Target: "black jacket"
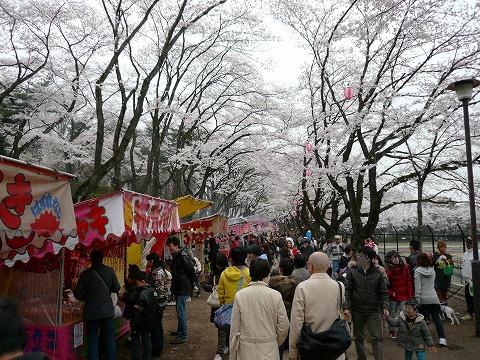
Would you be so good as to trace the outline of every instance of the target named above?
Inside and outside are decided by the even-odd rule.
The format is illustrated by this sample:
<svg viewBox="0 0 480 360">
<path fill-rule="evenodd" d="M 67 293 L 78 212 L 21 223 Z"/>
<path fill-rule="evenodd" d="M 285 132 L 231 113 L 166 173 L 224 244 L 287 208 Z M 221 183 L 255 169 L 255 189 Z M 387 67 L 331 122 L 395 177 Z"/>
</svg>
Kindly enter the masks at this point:
<svg viewBox="0 0 480 360">
<path fill-rule="evenodd" d="M 136 290 L 135 302 L 133 306 L 133 317 L 131 320 L 132 331 L 148 331 L 152 329 L 154 325 L 156 320 L 156 316 L 158 312 L 158 299 L 154 289 L 151 285 L 147 285 L 143 287 Z"/>
<path fill-rule="evenodd" d="M 193 260 L 188 254 L 184 248 L 182 248 L 176 253 L 172 255 L 172 261 L 171 265 L 172 275 L 172 284 L 171 286 L 172 294 L 179 296 L 180 295 L 188 296 L 191 295 L 192 289 L 192 285 L 195 274 L 195 270 Z"/>
<path fill-rule="evenodd" d="M 125 284 L 126 292 L 124 295 L 123 300 L 125 304 L 123 315 L 125 319 L 132 319 L 134 314 L 134 306 L 137 301 L 138 295 L 139 295 L 137 289 L 136 285 L 135 285 Z"/>
<path fill-rule="evenodd" d="M 375 266 L 371 266 L 365 274 L 364 270 L 360 267 L 355 265 L 348 273 L 345 280 L 345 309 L 366 313 L 375 313 L 388 308 L 387 285 L 384 276 Z"/>
<path fill-rule="evenodd" d="M 78 300 L 85 301 L 84 310 L 84 320 L 91 320 L 107 318 L 114 316 L 114 309 L 111 297 L 111 293 L 118 293 L 120 289 L 120 285 L 113 269 L 102 264 L 97 267 L 91 267 L 81 273 L 78 283 L 74 291 L 74 295 Z M 95 273 L 95 270 L 105 283 L 104 285 Z"/>
</svg>

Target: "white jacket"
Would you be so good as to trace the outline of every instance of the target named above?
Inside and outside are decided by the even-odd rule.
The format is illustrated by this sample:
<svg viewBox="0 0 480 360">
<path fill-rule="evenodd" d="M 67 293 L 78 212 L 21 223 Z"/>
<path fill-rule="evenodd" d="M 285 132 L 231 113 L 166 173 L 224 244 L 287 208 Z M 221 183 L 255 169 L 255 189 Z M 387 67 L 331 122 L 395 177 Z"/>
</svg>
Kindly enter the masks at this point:
<svg viewBox="0 0 480 360">
<path fill-rule="evenodd" d="M 461 273 L 464 280 L 466 282 L 470 281 L 472 278 L 472 271 L 471 262 L 473 259 L 473 249 L 467 249 L 464 253 L 462 257 L 462 268 Z M 480 250 L 479 253 L 480 255 Z"/>
<path fill-rule="evenodd" d="M 278 348 L 284 341 L 288 335 L 289 323 L 282 297 L 279 292 L 268 287 L 266 283 L 260 281 L 258 282 L 251 282 L 248 287 L 237 292 L 235 297 L 232 316 L 230 335 L 230 360 L 279 360 L 279 352 Z"/>
</svg>

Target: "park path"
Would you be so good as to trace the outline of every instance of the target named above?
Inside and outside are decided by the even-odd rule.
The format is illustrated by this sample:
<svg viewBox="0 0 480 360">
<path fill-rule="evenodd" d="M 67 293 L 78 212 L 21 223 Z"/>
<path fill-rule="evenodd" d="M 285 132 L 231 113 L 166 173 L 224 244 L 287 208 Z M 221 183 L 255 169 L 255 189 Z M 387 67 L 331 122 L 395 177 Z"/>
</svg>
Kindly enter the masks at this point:
<svg viewBox="0 0 480 360">
<path fill-rule="evenodd" d="M 206 302 L 207 294 L 202 293 L 200 298 L 192 298 L 192 301 L 187 303 L 189 334 L 188 343 L 179 345 L 170 345 L 168 332 L 176 330 L 176 318 L 175 307 L 167 306 L 164 317 L 164 326 L 166 338 L 166 347 L 164 353 L 160 359 L 173 360 L 214 360 L 217 341 L 217 335 L 216 328 L 209 321 L 210 309 Z M 449 322 L 444 321 L 448 344 L 448 348 L 439 348 L 437 353 L 427 353 L 427 360 L 475 360 L 480 359 L 480 338 L 474 337 L 474 321 L 464 322 L 459 325 L 451 326 Z M 384 360 L 403 360 L 403 350 L 387 337 L 384 338 Z M 127 345 L 121 340 L 119 348 L 119 360 L 129 360 Z M 451 305 L 459 312 L 463 314 L 465 305 L 460 301 L 453 299 Z M 357 359 L 353 343 L 348 352 L 348 359 L 352 360 Z M 429 328 L 435 341 L 437 340 L 436 333 L 432 323 Z M 374 360 L 371 352 L 368 358 Z M 367 345 L 369 351 L 371 346 Z"/>
</svg>

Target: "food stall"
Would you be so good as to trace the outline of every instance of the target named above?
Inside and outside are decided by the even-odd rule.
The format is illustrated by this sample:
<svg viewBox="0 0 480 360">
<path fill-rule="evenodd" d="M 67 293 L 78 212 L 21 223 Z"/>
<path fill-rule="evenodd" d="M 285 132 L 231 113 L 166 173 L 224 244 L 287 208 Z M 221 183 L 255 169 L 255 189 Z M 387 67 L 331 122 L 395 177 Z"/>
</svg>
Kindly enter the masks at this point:
<svg viewBox="0 0 480 360">
<path fill-rule="evenodd" d="M 202 263 L 203 261 L 203 253 L 205 241 L 212 237 L 218 237 L 220 250 L 225 256 L 229 257 L 229 246 L 228 239 L 226 236 L 228 232 L 228 219 L 221 215 L 217 214 L 215 215 L 187 222 L 181 224 L 181 233 L 184 244 L 191 247 L 195 244 L 195 253 Z"/>
<path fill-rule="evenodd" d="M 263 233 L 271 233 L 276 231 L 275 225 L 268 217 L 260 215 L 252 215 L 252 216 L 233 218 L 229 220 L 229 230 L 237 235 L 241 235 L 245 234 L 252 233 L 259 235 Z"/>
<path fill-rule="evenodd" d="M 104 264 L 114 269 L 121 284 L 123 284 L 126 275 L 127 265 L 131 264 L 130 260 L 135 259 L 134 263 L 141 267 L 141 253 L 134 256 L 128 256 L 128 251 L 132 246 L 141 248 L 143 242 L 153 241 L 163 248 L 167 237 L 171 233 L 180 231 L 177 206 L 175 202 L 160 199 L 146 195 L 124 190 L 106 195 L 75 204 L 79 243 L 73 251 L 66 252 L 64 264 L 64 287 L 67 294 L 69 289 L 74 289 L 82 271 L 89 267 L 89 255 L 92 249 L 100 249 L 104 251 Z M 73 338 L 77 339 L 77 343 L 83 343 L 84 326 L 82 320 L 82 309 L 74 302 L 69 302 L 65 296 L 63 324 L 69 326 L 73 329 Z M 115 336 L 120 336 L 129 330 L 128 324 L 122 317 L 115 320 Z"/>
<path fill-rule="evenodd" d="M 176 203 L 128 191 L 118 192 L 73 205 L 69 182 L 74 176 L 49 169 L 0 156 L 0 295 L 18 300 L 20 313 L 23 318 L 27 335 L 26 352 L 43 351 L 52 359 L 74 359 L 84 357 L 86 348 L 84 338 L 85 326 L 82 320 L 83 309 L 81 302 L 70 302 L 67 289 L 74 289 L 80 273 L 90 265 L 88 256 L 92 249 L 103 249 L 105 256 L 104 263 L 114 268 L 121 284 L 124 278 L 129 245 L 138 246 L 143 240 L 164 241 L 170 232 L 178 232 L 180 228 Z M 127 325 L 120 317 L 116 322 L 116 335 L 120 335 L 129 329 Z"/>
<path fill-rule="evenodd" d="M 67 358 L 56 356 L 57 351 L 64 344 L 59 340 L 67 330 L 62 327 L 62 255 L 65 250 L 74 248 L 78 242 L 76 224 L 70 186 L 70 181 L 75 176 L 43 167 L 0 156 L 0 296 L 17 299 L 27 335 L 26 351 L 44 351 L 52 358 Z"/>
</svg>

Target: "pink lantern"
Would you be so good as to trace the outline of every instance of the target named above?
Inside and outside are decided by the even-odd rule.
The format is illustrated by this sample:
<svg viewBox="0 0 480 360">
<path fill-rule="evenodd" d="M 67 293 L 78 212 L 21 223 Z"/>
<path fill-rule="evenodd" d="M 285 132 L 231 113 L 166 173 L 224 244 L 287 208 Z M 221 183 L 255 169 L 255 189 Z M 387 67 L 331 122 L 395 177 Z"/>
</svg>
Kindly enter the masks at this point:
<svg viewBox="0 0 480 360">
<path fill-rule="evenodd" d="M 306 172 L 306 176 L 310 177 L 311 175 L 312 177 L 312 170 L 311 169 L 307 169 Z"/>
<path fill-rule="evenodd" d="M 311 153 L 313 149 L 313 144 L 309 143 L 307 143 L 306 146 L 306 151 L 309 153 Z"/>
<path fill-rule="evenodd" d="M 351 100 L 353 97 L 354 92 L 352 87 L 350 86 L 348 86 L 343 89 L 344 94 L 344 99 L 347 100 Z"/>
</svg>

